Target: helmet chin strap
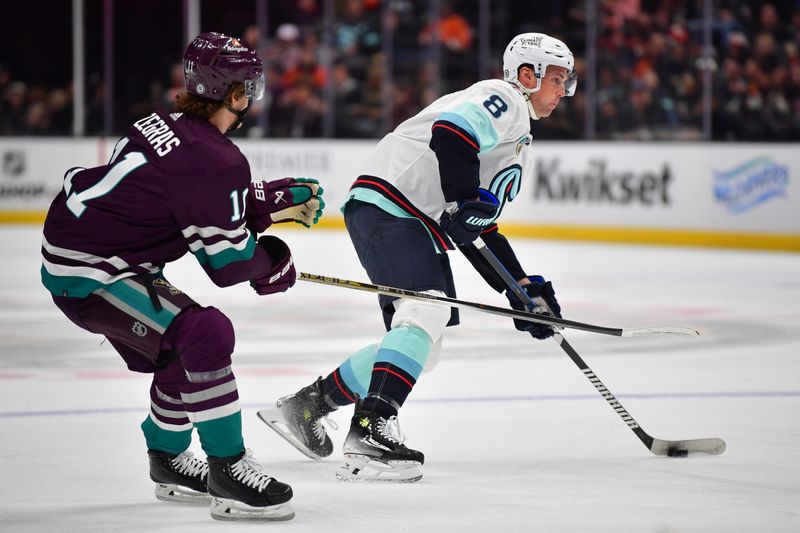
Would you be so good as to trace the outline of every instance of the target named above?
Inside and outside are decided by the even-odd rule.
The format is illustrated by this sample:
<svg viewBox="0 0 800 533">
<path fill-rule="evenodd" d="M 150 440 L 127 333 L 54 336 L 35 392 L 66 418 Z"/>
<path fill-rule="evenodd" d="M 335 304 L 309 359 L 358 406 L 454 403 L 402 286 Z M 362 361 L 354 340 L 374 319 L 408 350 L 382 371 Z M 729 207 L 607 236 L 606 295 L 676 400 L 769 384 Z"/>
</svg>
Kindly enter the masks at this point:
<svg viewBox="0 0 800 533">
<path fill-rule="evenodd" d="M 227 110 L 237 116 L 236 122 L 230 126 L 226 132 L 231 132 L 237 129 L 241 126 L 250 107 L 252 103 L 252 99 L 248 97 L 248 104 L 243 110 L 239 111 L 235 110 L 229 105 L 225 106 Z"/>
<path fill-rule="evenodd" d="M 539 120 L 539 118 L 534 109 L 530 96 L 531 93 L 527 91 L 522 91 L 529 109 L 530 117 L 535 120 Z"/>
<path fill-rule="evenodd" d="M 529 90 L 523 86 L 518 82 L 512 82 L 512 86 L 513 86 L 522 94 L 526 101 L 529 111 L 530 117 L 535 120 L 539 120 L 540 117 L 537 114 L 534 109 L 530 96 L 533 91 Z"/>
</svg>

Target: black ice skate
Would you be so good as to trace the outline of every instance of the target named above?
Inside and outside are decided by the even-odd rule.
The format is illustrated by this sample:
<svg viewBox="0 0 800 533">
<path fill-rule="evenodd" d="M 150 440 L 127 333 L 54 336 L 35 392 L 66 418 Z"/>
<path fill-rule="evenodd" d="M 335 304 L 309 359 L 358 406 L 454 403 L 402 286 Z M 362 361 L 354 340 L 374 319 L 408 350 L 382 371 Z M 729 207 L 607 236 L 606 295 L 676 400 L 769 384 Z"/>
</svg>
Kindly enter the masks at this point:
<svg viewBox="0 0 800 533">
<path fill-rule="evenodd" d="M 310 458 L 317 460 L 330 456 L 333 450 L 333 444 L 324 427 L 323 421 L 335 430 L 339 427 L 331 420 L 325 416 L 336 408 L 326 401 L 320 387 L 321 378 L 292 395 L 279 398 L 275 407 L 262 409 L 257 412 L 259 418 L 302 453 Z"/>
<path fill-rule="evenodd" d="M 187 451 L 177 455 L 155 450 L 148 450 L 150 469 L 150 477 L 156 484 L 155 495 L 158 500 L 188 503 L 200 503 L 207 504 L 211 499 L 208 493 L 207 486 L 208 466 L 206 462 L 196 458 L 192 453 Z"/>
<path fill-rule="evenodd" d="M 400 430 L 396 416 L 392 416 L 387 419 L 374 413 L 363 411 L 357 411 L 351 421 L 351 426 L 343 447 L 344 459 L 335 476 L 342 481 L 368 481 L 413 482 L 422 478 L 423 453 L 406 447 L 402 442 L 406 439 Z"/>
<path fill-rule="evenodd" d="M 274 521 L 291 519 L 295 514 L 289 502 L 293 494 L 290 486 L 280 482 L 264 473 L 250 451 L 247 450 L 235 456 L 221 458 L 208 456 L 209 473 L 208 478 L 208 490 L 213 499 L 211 503 L 211 517 L 218 520 L 267 520 Z"/>
</svg>

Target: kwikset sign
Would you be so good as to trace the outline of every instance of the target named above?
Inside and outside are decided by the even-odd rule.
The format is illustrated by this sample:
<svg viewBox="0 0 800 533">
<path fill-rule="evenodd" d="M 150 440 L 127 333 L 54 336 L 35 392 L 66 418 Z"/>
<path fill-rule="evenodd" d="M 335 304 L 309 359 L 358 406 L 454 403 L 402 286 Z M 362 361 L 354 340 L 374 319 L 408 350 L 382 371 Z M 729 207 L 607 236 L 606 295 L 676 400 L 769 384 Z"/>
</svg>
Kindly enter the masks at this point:
<svg viewBox="0 0 800 533">
<path fill-rule="evenodd" d="M 532 196 L 535 201 L 542 201 L 580 204 L 584 203 L 597 204 L 657 206 L 665 206 L 672 203 L 672 195 L 670 189 L 673 184 L 673 172 L 667 162 L 654 166 L 652 170 L 633 170 L 622 167 L 613 167 L 607 159 L 599 158 L 590 159 L 583 168 L 564 168 L 561 157 L 541 157 L 535 162 L 534 179 L 532 186 Z"/>
</svg>

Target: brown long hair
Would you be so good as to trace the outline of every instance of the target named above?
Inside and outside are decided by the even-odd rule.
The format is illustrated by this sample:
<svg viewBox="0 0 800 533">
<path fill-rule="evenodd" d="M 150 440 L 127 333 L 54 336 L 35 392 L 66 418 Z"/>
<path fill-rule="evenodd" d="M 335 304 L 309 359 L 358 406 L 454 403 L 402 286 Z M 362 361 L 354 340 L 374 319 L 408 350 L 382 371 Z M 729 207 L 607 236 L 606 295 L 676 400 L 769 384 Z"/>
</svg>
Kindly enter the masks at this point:
<svg viewBox="0 0 800 533">
<path fill-rule="evenodd" d="M 239 97 L 245 94 L 244 84 L 237 82 L 232 84 L 223 100 L 214 100 L 196 95 L 185 91 L 180 93 L 176 96 L 175 107 L 175 111 L 193 115 L 208 120 L 220 109 L 225 106 L 230 106 L 234 96 Z"/>
</svg>

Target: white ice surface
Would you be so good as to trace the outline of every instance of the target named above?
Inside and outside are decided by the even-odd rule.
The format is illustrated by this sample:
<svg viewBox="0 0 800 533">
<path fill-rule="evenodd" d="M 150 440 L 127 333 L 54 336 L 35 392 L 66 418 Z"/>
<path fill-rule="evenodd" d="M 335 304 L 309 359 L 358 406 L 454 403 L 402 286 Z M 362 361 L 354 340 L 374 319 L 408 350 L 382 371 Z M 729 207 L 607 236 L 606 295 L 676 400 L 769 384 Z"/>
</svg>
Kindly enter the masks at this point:
<svg viewBox="0 0 800 533">
<path fill-rule="evenodd" d="M 246 285 L 225 290 L 214 287 L 191 256 L 165 269 L 168 279 L 203 304 L 217 306 L 231 317 L 238 333 L 235 366 L 241 396 L 246 443 L 270 473 L 294 486 L 296 518 L 289 523 L 255 524 L 213 522 L 205 509 L 155 501 L 139 424 L 148 413 L 148 375 L 129 373 L 108 344 L 70 324 L 52 304 L 39 281 L 39 228 L 1 226 L 2 274 L 0 281 L 0 531 L 200 531 L 387 532 L 413 531 L 764 532 L 800 532 L 800 255 L 673 248 L 575 244 L 517 240 L 514 244 L 524 266 L 553 280 L 566 318 L 610 326 L 683 325 L 701 330 L 701 338 L 617 338 L 570 331 L 567 336 L 583 358 L 649 434 L 664 439 L 722 437 L 729 447 L 723 455 L 665 459 L 651 454 L 553 341 L 537 342 L 512 328 L 511 320 L 463 309 L 461 327 L 448 329 L 441 362 L 434 372 L 423 376 L 400 414 L 408 444 L 427 454 L 423 480 L 409 485 L 340 484 L 333 478 L 352 408 L 334 413 L 336 454 L 324 462 L 309 461 L 257 420 L 255 410 L 331 371 L 348 353 L 380 338 L 382 328 L 374 295 L 300 282 L 286 294 L 259 298 Z M 301 271 L 367 281 L 344 232 L 284 231 Z M 457 252 L 451 256 L 460 298 L 503 305 L 505 299 L 488 289 Z"/>
</svg>

